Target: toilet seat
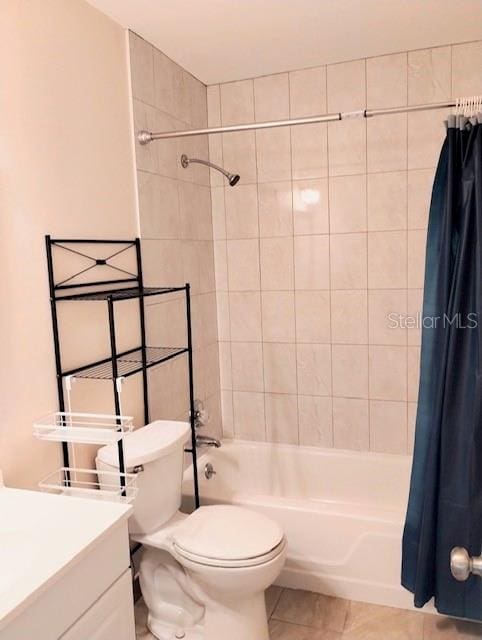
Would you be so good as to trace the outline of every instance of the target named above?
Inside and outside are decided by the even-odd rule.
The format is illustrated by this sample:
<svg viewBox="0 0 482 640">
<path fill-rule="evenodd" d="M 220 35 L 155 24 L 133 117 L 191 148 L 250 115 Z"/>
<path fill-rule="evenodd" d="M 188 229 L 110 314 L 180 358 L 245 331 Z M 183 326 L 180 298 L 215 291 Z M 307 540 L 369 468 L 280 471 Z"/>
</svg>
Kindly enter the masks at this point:
<svg viewBox="0 0 482 640">
<path fill-rule="evenodd" d="M 174 549 L 178 558 L 186 560 L 195 564 L 203 565 L 212 567 L 227 568 L 238 568 L 259 566 L 268 562 L 282 553 L 286 544 L 285 538 L 276 547 L 266 554 L 248 559 L 238 560 L 222 560 L 204 557 L 193 554 L 179 548 L 174 544 Z"/>
<path fill-rule="evenodd" d="M 285 546 L 285 540 L 283 532 L 275 522 L 263 515 L 245 508 L 229 505 L 215 505 L 200 508 L 190 515 L 171 532 L 171 540 L 175 553 L 182 558 L 198 564 L 228 568 L 256 566 L 268 562 L 282 552 Z"/>
</svg>

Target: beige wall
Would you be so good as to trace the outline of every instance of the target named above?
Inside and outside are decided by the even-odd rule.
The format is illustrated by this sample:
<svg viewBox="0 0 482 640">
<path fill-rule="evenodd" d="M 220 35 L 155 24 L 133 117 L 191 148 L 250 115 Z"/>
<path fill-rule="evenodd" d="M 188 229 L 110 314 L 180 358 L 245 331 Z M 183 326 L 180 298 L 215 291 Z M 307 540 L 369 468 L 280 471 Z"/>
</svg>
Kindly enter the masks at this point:
<svg viewBox="0 0 482 640">
<path fill-rule="evenodd" d="M 240 438 L 397 453 L 411 451 L 418 388 L 419 334 L 416 329 L 389 329 L 387 319 L 388 312 L 414 315 L 421 307 L 427 213 L 434 172 L 444 134 L 443 111 L 395 115 L 289 128 L 210 136 L 210 158 L 242 176 L 236 188 L 226 187 L 215 173 L 212 177 L 212 195 L 224 433 Z M 308 116 L 321 113 L 422 104 L 482 93 L 482 41 L 360 60 L 208 87 L 209 126 Z"/>
<path fill-rule="evenodd" d="M 131 141 L 125 30 L 81 0 L 4 0 L 0 7 L 0 154 L 0 246 L 1 293 L 0 330 L 2 349 L 0 369 L 0 463 L 7 483 L 13 486 L 34 487 L 39 478 L 58 466 L 58 445 L 35 441 L 31 435 L 33 419 L 57 408 L 55 372 L 44 243 L 44 234 L 72 237 L 136 237 L 137 231 L 133 161 Z M 74 313 L 66 317 L 65 336 L 69 336 L 69 362 L 82 362 L 90 349 L 101 353 L 107 347 L 97 329 L 101 326 L 100 310 L 78 317 Z M 83 391 L 82 402 L 95 410 L 109 398 L 110 388 L 88 390 L 88 402 Z M 83 339 L 75 341 L 76 330 Z M 91 329 L 94 320 L 98 328 Z"/>
<path fill-rule="evenodd" d="M 191 139 L 158 141 L 146 146 L 136 145 L 136 157 L 139 203 L 139 214 L 146 284 L 168 286 L 191 283 L 195 381 L 195 396 L 204 401 L 210 415 L 209 424 L 203 429 L 206 434 L 219 435 L 221 431 L 216 306 L 209 173 L 205 167 L 193 165 L 185 169 L 180 166 L 180 155 L 208 159 L 208 142 L 206 137 L 196 137 Z M 160 51 L 134 34 L 130 34 L 131 71 L 135 129 L 164 130 L 203 127 L 207 125 L 206 87 Z M 186 418 L 188 406 L 186 357 L 181 357 L 151 370 L 150 398 L 153 418 Z M 148 302 L 147 325 L 148 344 L 175 347 L 186 343 L 185 318 L 185 303 L 182 297 L 167 296 L 163 298 L 150 298 Z"/>
</svg>

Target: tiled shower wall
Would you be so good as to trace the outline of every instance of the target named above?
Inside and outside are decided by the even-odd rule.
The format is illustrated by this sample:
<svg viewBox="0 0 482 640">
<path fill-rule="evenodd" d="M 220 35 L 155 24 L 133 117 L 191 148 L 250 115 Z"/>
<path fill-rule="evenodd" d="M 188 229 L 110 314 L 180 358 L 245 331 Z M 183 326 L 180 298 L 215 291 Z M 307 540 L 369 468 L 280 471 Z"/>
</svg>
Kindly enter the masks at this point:
<svg viewBox="0 0 482 640">
<path fill-rule="evenodd" d="M 191 282 L 195 381 L 195 396 L 205 402 L 210 415 L 206 433 L 219 436 L 221 427 L 219 379 L 219 366 L 211 207 L 208 169 L 196 164 L 184 170 L 180 164 L 181 153 L 198 158 L 208 159 L 208 142 L 206 136 L 181 140 L 165 140 L 142 146 L 135 144 L 138 188 L 139 217 L 145 285 L 170 286 Z M 134 129 L 166 130 L 207 126 L 206 87 L 200 82 L 146 41 L 131 32 L 130 37 L 131 76 Z M 150 370 L 150 392 L 151 418 L 177 419 L 186 417 L 188 408 L 187 357 L 180 357 Z M 185 315 L 185 301 L 183 296 L 170 296 L 147 299 L 147 343 L 154 346 L 177 346 L 186 344 Z"/>
<path fill-rule="evenodd" d="M 432 111 L 295 127 L 210 136 L 210 159 L 241 175 L 240 183 L 231 189 L 216 172 L 211 177 L 223 426 L 226 435 L 240 438 L 395 453 L 408 453 L 412 446 L 418 385 L 420 334 L 417 328 L 389 327 L 389 313 L 415 317 L 421 308 L 427 216 L 432 182 L 444 131 L 445 111 Z M 454 97 L 482 94 L 482 42 L 377 57 L 208 87 L 209 126 L 301 117 L 324 113 L 440 102 Z"/>
</svg>

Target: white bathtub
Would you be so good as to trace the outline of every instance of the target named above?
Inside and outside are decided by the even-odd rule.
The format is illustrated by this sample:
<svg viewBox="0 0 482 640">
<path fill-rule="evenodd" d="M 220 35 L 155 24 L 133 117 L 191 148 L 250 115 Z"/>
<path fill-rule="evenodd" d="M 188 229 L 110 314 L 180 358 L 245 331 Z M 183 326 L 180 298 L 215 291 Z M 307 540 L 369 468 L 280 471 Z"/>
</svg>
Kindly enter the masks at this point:
<svg viewBox="0 0 482 640">
<path fill-rule="evenodd" d="M 275 519 L 285 531 L 288 541 L 288 553 L 286 565 L 277 583 L 282 586 L 305 589 L 355 600 L 406 608 L 412 608 L 412 598 L 400 585 L 401 538 L 409 485 L 410 460 L 408 456 L 356 452 L 238 441 L 224 441 L 221 449 L 208 449 L 199 459 L 200 494 L 202 504 L 227 503 L 242 505 L 261 512 Z M 184 480 L 185 508 L 192 500 L 192 469 L 187 469 Z M 204 467 L 210 461 L 217 472 L 210 480 L 205 478 Z"/>
</svg>

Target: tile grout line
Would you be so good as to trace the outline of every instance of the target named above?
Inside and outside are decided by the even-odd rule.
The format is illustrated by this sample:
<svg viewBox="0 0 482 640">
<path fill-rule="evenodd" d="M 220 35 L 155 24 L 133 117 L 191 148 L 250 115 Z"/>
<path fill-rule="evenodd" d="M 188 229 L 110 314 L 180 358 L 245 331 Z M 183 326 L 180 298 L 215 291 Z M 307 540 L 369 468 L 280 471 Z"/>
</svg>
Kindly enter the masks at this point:
<svg viewBox="0 0 482 640">
<path fill-rule="evenodd" d="M 294 332 L 295 354 L 295 372 L 296 394 L 297 443 L 299 446 L 301 443 L 300 433 L 299 394 L 300 396 L 298 373 L 298 351 L 297 330 L 296 307 L 296 280 L 295 241 L 295 225 L 293 199 L 293 149 L 292 138 L 293 128 L 289 127 L 290 167 L 291 208 L 292 229 L 293 229 L 291 240 L 292 254 L 293 280 L 293 307 L 292 311 L 294 316 Z M 288 74 L 288 110 L 289 116 L 291 119 L 291 84 L 290 77 Z"/>
<path fill-rule="evenodd" d="M 334 387 L 333 364 L 333 294 L 331 266 L 331 240 L 332 236 L 331 225 L 331 187 L 330 162 L 330 146 L 329 142 L 330 130 L 328 123 L 326 126 L 326 160 L 328 215 L 328 266 L 329 272 L 328 277 L 329 287 L 328 294 L 330 319 L 329 317 L 330 335 L 330 395 L 331 413 L 330 411 L 331 425 L 331 447 L 335 448 L 335 430 L 334 407 Z M 328 70 L 325 66 L 325 104 L 324 106 L 325 112 L 328 108 Z"/>
<path fill-rule="evenodd" d="M 254 131 L 254 154 L 256 178 L 256 185 L 258 220 L 258 235 L 257 239 L 258 247 L 259 290 L 260 308 L 261 349 L 262 380 L 263 380 L 263 410 L 264 442 L 271 442 L 268 438 L 268 430 L 266 416 L 267 415 L 266 406 L 267 401 L 266 396 L 265 363 L 264 335 L 262 311 L 262 278 L 261 255 L 261 237 L 260 230 L 259 207 L 259 182 L 257 136 L 257 131 Z M 253 118 L 256 123 L 256 100 L 254 79 L 250 80 L 252 90 L 253 106 Z"/>
</svg>

